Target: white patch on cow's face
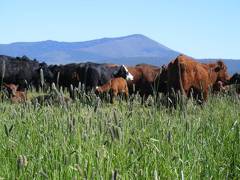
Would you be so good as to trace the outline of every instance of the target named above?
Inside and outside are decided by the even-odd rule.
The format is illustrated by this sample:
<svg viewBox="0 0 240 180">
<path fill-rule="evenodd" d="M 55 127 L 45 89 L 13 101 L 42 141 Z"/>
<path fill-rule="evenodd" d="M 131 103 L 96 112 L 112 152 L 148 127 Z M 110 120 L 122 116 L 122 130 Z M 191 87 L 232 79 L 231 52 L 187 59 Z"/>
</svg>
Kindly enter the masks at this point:
<svg viewBox="0 0 240 180">
<path fill-rule="evenodd" d="M 131 80 L 131 82 L 134 78 L 132 74 L 128 72 L 126 78 L 127 80 Z"/>
<path fill-rule="evenodd" d="M 132 74 L 130 73 L 129 72 L 127 68 L 126 68 L 124 64 L 123 66 L 127 74 L 126 76 L 126 80 L 131 80 L 131 82 L 134 78 Z"/>
<path fill-rule="evenodd" d="M 97 87 L 94 89 L 98 90 L 99 86 L 95 86 Z"/>
</svg>

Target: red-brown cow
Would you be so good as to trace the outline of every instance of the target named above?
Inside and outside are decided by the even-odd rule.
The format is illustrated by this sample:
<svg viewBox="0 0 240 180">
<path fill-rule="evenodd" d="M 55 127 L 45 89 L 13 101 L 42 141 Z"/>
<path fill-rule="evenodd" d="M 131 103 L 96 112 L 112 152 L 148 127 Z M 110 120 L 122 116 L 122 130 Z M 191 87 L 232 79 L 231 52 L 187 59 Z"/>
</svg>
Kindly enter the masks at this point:
<svg viewBox="0 0 240 180">
<path fill-rule="evenodd" d="M 200 63 L 190 57 L 183 55 L 179 55 L 176 59 L 169 63 L 168 68 L 168 90 L 171 95 L 173 90 L 176 92 L 180 91 L 183 94 L 187 95 L 188 97 L 192 94 L 195 99 L 199 99 L 201 103 L 202 102 L 207 100 L 209 87 L 213 87 L 211 86 L 218 81 L 225 82 L 229 80 L 229 76 L 227 72 L 227 68 L 225 64 L 221 61 L 217 61 L 216 63 L 206 64 Z"/>
<path fill-rule="evenodd" d="M 156 80 L 159 75 L 161 71 L 161 68 L 156 66 L 145 64 L 140 64 L 133 67 L 127 67 L 129 72 L 133 75 L 133 79 L 132 81 L 128 81 L 128 85 L 130 93 L 137 92 L 139 92 L 140 95 L 143 96 L 147 97 L 148 95 L 152 95 L 154 91 L 157 87 L 155 86 L 159 85 L 159 81 L 157 84 L 156 81 Z M 135 90 L 134 88 L 135 85 Z"/>
<path fill-rule="evenodd" d="M 114 78 L 110 80 L 110 81 L 103 85 L 98 87 L 96 87 L 96 91 L 97 93 L 101 93 L 110 92 L 111 102 L 112 104 L 114 100 L 114 96 L 115 97 L 120 94 L 122 93 L 125 94 L 126 99 L 127 99 L 129 94 L 128 92 L 128 88 L 126 80 L 124 78 L 118 77 L 120 78 Z"/>
</svg>

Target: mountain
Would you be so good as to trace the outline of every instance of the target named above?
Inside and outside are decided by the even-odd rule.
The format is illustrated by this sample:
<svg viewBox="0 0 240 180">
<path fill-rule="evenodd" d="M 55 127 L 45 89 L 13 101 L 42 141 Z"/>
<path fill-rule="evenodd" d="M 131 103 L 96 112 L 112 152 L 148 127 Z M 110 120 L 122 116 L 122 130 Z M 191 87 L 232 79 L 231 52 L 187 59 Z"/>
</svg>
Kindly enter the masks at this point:
<svg viewBox="0 0 240 180">
<path fill-rule="evenodd" d="M 12 56 L 21 56 L 25 55 L 33 59 L 44 61 L 49 64 L 63 64 L 75 62 L 82 62 L 91 61 L 99 63 L 113 63 L 120 64 L 133 65 L 142 63 L 146 63 L 160 66 L 158 65 L 168 64 L 170 60 L 173 60 L 179 53 L 143 35 L 139 34 L 135 34 L 127 36 L 114 38 L 104 38 L 95 40 L 80 42 L 61 42 L 49 40 L 45 41 L 35 42 L 19 42 L 8 44 L 0 44 L 0 54 Z M 223 60 L 228 67 L 228 71 L 232 74 L 240 71 L 240 60 Z M 200 59 L 199 61 L 203 62 L 207 62 L 216 61 L 216 59 Z"/>
<path fill-rule="evenodd" d="M 106 62 L 127 62 L 131 64 L 136 64 L 132 62 L 138 62 L 137 59 L 142 59 L 146 60 L 148 59 L 152 62 L 163 60 L 168 60 L 172 59 L 178 55 L 179 53 L 143 35 L 137 34 L 127 36 L 115 38 L 105 38 L 94 40 L 82 42 L 62 42 L 47 40 L 49 41 L 31 42 L 20 42 L 8 44 L 0 44 L 0 54 L 12 56 L 20 56 L 27 55 L 28 57 L 43 60 L 50 64 L 54 64 L 85 61 Z"/>
</svg>

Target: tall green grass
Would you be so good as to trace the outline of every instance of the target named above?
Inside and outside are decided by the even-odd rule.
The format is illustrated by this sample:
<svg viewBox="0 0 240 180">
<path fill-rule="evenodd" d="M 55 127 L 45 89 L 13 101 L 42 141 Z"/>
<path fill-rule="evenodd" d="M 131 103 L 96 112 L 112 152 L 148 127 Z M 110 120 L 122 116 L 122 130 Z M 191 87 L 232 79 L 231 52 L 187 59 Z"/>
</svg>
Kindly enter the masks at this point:
<svg viewBox="0 0 240 180">
<path fill-rule="evenodd" d="M 83 178 L 92 179 L 107 179 L 111 178 L 124 179 L 222 179 L 240 179 L 240 133 L 239 129 L 240 123 L 239 99 L 234 96 L 212 96 L 204 106 L 198 106 L 189 101 L 185 110 L 171 110 L 161 105 L 142 105 L 138 97 L 127 101 L 117 101 L 113 104 L 102 102 L 95 97 L 89 97 L 85 96 L 69 105 L 43 105 L 27 103 L 23 104 L 11 104 L 7 102 L 1 103 L 0 108 L 1 115 L 0 138 L 0 178 L 11 179 L 19 178 L 24 179 L 79 179 Z"/>
</svg>

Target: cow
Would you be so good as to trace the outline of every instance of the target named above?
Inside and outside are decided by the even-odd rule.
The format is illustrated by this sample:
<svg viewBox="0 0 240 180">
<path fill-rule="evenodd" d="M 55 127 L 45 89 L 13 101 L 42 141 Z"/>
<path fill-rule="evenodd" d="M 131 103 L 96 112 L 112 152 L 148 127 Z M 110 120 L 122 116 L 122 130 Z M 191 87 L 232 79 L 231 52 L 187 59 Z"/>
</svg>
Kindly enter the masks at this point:
<svg viewBox="0 0 240 180">
<path fill-rule="evenodd" d="M 41 70 L 42 70 L 44 77 L 45 80 L 51 80 L 53 76 L 46 63 L 39 63 L 38 61 L 34 60 L 30 60 L 28 57 L 24 56 L 20 58 L 21 57 L 16 57 L 16 58 L 8 56 L 0 55 L 0 77 L 1 83 L 7 83 L 18 84 L 19 86 L 18 88 L 22 90 L 27 89 L 28 85 L 32 85 L 36 87 L 37 88 L 41 85 L 41 81 L 40 74 Z"/>
<path fill-rule="evenodd" d="M 27 96 L 25 92 L 23 91 L 18 91 L 17 88 L 18 90 L 18 85 L 12 84 L 4 84 L 4 86 L 7 90 L 8 94 L 8 96 L 11 100 L 13 103 L 17 103 L 24 102 L 27 100 Z"/>
<path fill-rule="evenodd" d="M 85 85 L 88 90 L 95 88 L 96 86 L 100 86 L 106 83 L 113 78 L 120 77 L 121 77 L 127 80 L 133 80 L 133 75 L 129 72 L 127 67 L 123 65 L 119 66 L 112 66 L 110 67 L 103 64 L 92 63 L 88 62 L 85 66 L 80 67 L 79 73 L 80 71 L 81 82 Z"/>
<path fill-rule="evenodd" d="M 121 77 L 117 77 L 119 78 L 114 78 L 109 81 L 105 84 L 101 86 L 97 86 L 96 89 L 96 94 L 100 94 L 108 92 L 110 93 L 111 103 L 115 102 L 114 101 L 114 97 L 115 97 L 120 94 L 125 94 L 126 99 L 126 101 L 129 95 L 128 91 L 128 87 L 127 83 L 125 79 Z"/>
<path fill-rule="evenodd" d="M 53 82 L 57 85 L 58 89 L 60 86 L 64 91 L 66 87 L 67 88 L 70 94 L 70 97 L 74 99 L 74 93 L 71 88 L 71 84 L 73 88 L 74 87 L 78 87 L 79 83 L 80 81 L 81 83 L 80 75 L 79 71 L 80 67 L 85 65 L 85 63 L 69 63 L 71 64 L 59 65 L 50 65 L 49 68 L 50 70 L 53 74 Z"/>
<path fill-rule="evenodd" d="M 229 83 L 230 84 L 240 84 L 240 74 L 238 73 L 234 73 L 236 74 L 232 74 L 234 75 L 230 78 Z"/>
<path fill-rule="evenodd" d="M 226 82 L 229 80 L 229 76 L 227 72 L 227 68 L 225 64 L 221 61 L 217 61 L 216 63 L 206 64 L 197 62 L 196 60 L 190 57 L 180 54 L 175 60 L 171 61 L 168 65 L 167 71 L 167 75 L 168 83 L 167 81 L 168 88 L 168 92 L 170 95 L 170 99 L 174 100 L 174 105 L 176 102 L 174 96 L 173 98 L 174 93 L 180 92 L 188 97 L 192 96 L 196 99 L 201 103 L 207 101 L 208 97 L 208 93 L 209 87 L 213 87 L 211 86 L 218 81 Z"/>
<path fill-rule="evenodd" d="M 129 91 L 131 94 L 135 92 L 139 92 L 140 96 L 144 97 L 148 97 L 149 95 L 153 95 L 155 89 L 156 90 L 162 86 L 162 84 L 159 84 L 159 76 L 162 68 L 160 68 L 160 67 L 147 64 L 139 64 L 133 67 L 128 67 L 129 72 L 134 76 L 133 80 L 128 82 Z M 160 88 L 159 91 L 161 91 Z"/>
<path fill-rule="evenodd" d="M 230 79 L 227 84 L 232 87 L 234 87 L 235 90 L 237 94 L 240 94 L 240 74 L 238 73 L 237 73 L 233 74 L 233 75 Z"/>
<path fill-rule="evenodd" d="M 70 88 L 70 85 L 72 85 L 75 87 L 77 87 L 80 81 L 79 72 L 78 73 L 79 68 L 82 64 L 83 63 L 76 64 L 78 63 L 70 63 L 72 64 L 60 65 L 50 65 L 49 68 L 52 73 L 53 73 L 54 80 L 53 81 L 57 86 L 65 88 Z"/>
</svg>

